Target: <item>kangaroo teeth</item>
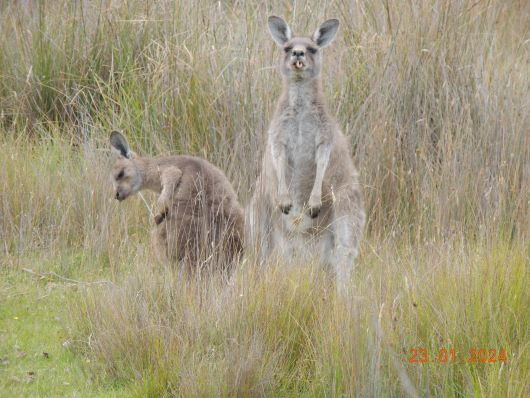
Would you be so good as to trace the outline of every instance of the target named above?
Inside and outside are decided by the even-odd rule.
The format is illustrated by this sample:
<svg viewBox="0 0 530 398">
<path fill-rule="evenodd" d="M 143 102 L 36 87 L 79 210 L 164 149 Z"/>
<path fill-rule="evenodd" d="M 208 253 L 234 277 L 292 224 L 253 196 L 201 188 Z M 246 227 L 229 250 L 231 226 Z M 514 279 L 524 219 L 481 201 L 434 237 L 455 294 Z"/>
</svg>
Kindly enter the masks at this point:
<svg viewBox="0 0 530 398">
<path fill-rule="evenodd" d="M 301 61 L 297 61 L 295 65 L 298 69 L 301 69 L 303 67 L 303 63 Z"/>
</svg>

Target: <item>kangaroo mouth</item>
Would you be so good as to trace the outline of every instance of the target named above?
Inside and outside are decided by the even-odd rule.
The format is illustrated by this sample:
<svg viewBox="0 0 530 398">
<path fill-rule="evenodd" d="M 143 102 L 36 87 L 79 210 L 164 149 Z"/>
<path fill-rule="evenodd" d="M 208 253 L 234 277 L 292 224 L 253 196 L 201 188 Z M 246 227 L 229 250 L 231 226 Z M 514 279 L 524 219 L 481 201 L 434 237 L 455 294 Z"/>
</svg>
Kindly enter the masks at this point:
<svg viewBox="0 0 530 398">
<path fill-rule="evenodd" d="M 305 64 L 301 60 L 297 60 L 292 64 L 295 69 L 298 70 L 303 70 L 305 68 Z"/>
</svg>

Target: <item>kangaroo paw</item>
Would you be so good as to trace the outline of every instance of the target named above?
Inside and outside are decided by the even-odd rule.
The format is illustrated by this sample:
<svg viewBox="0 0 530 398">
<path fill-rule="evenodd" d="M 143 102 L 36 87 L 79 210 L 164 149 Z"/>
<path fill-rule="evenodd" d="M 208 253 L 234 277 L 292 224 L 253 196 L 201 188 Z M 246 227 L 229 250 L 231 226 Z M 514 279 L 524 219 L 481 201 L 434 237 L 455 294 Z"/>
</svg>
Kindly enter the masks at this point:
<svg viewBox="0 0 530 398">
<path fill-rule="evenodd" d="M 287 214 L 289 213 L 292 207 L 292 202 L 290 197 L 288 196 L 290 195 L 281 195 L 279 199 L 279 201 L 278 205 L 283 214 Z"/>
<path fill-rule="evenodd" d="M 319 215 L 322 205 L 321 199 L 318 197 L 310 197 L 308 204 L 309 208 L 309 214 L 311 218 L 315 218 Z"/>
<path fill-rule="evenodd" d="M 166 218 L 168 213 L 168 209 L 166 207 L 162 212 L 156 215 L 155 216 L 154 218 L 156 225 L 160 225 L 165 219 Z"/>
</svg>

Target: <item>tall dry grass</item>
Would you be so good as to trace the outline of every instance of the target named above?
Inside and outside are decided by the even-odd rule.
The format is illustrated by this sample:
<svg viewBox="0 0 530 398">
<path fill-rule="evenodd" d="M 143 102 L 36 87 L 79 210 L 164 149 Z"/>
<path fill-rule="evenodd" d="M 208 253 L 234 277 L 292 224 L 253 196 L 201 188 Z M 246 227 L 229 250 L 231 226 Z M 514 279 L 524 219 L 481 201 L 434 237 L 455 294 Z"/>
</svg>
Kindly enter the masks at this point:
<svg viewBox="0 0 530 398">
<path fill-rule="evenodd" d="M 365 254 L 353 279 L 355 294 L 347 299 L 336 296 L 333 282 L 322 269 L 308 265 L 286 268 L 281 263 L 260 270 L 247 263 L 236 271 L 229 283 L 215 276 L 201 282 L 180 277 L 170 268 L 149 269 L 149 259 L 138 261 L 130 274 L 118 285 L 90 290 L 77 311 L 77 333 L 83 337 L 77 348 L 95 361 L 92 370 L 98 381 L 124 383 L 130 387 L 133 396 L 428 396 L 473 396 L 524 397 L 530 392 L 528 361 L 530 350 L 528 336 L 530 292 L 527 288 L 529 251 L 523 247 L 446 245 L 442 248 L 405 248 L 384 244 Z M 470 362 L 472 348 L 506 349 L 508 361 L 492 363 Z M 408 363 L 413 348 L 429 350 L 429 363 Z M 455 361 L 438 362 L 438 354 L 443 348 L 455 351 Z"/>
<path fill-rule="evenodd" d="M 247 202 L 258 167 L 264 135 L 281 81 L 275 68 L 277 51 L 264 25 L 268 13 L 283 14 L 300 32 L 309 32 L 326 16 L 338 16 L 342 21 L 340 37 L 325 54 L 324 84 L 330 105 L 354 146 L 355 160 L 361 170 L 369 216 L 369 232 L 380 236 L 405 234 L 416 242 L 436 236 L 450 239 L 456 233 L 526 235 L 528 231 L 530 176 L 528 31 L 529 9 L 526 2 L 453 2 L 434 0 L 425 2 L 361 2 L 297 3 L 293 6 L 245 2 L 166 2 L 148 3 L 131 1 L 3 3 L 1 12 L 0 95 L 2 129 L 13 141 L 36 135 L 33 145 L 40 146 L 54 133 L 53 143 L 61 136 L 89 157 L 106 147 L 107 132 L 112 128 L 122 129 L 131 137 L 133 146 L 149 153 L 185 152 L 205 156 L 225 170 L 238 189 L 243 203 Z M 2 219 L 3 236 L 12 241 L 14 215 L 8 212 Z M 8 186 L 2 198 L 12 197 Z"/>
<path fill-rule="evenodd" d="M 472 396 L 524 396 L 528 390 L 528 289 L 528 237 L 530 222 L 530 128 L 529 7 L 525 1 L 372 1 L 288 2 L 80 1 L 27 1 L 0 4 L 0 215 L 1 262 L 15 267 L 36 258 L 47 266 L 58 263 L 63 273 L 87 276 L 100 267 L 110 272 L 118 287 L 88 292 L 77 323 L 85 352 L 99 364 L 94 373 L 134 384 L 137 394 L 231 395 L 398 395 L 416 390 L 419 395 Z M 109 167 L 108 134 L 111 129 L 123 130 L 134 147 L 147 154 L 188 153 L 202 155 L 225 170 L 245 205 L 259 169 L 265 133 L 281 84 L 275 61 L 279 52 L 266 31 L 266 17 L 272 13 L 284 16 L 297 32 L 310 33 L 328 16 L 341 19 L 339 38 L 325 52 L 324 85 L 330 106 L 353 145 L 353 157 L 361 172 L 368 217 L 367 236 L 353 281 L 359 297 L 347 306 L 334 296 L 321 269 L 290 270 L 286 277 L 280 264 L 262 272 L 244 262 L 229 285 L 179 280 L 172 270 L 150 270 L 149 213 L 141 200 L 130 200 L 119 206 L 113 201 L 107 175 Z M 393 360 L 414 345 L 436 350 L 446 342 L 466 351 L 470 344 L 509 348 L 510 362 L 502 366 L 472 365 L 401 366 Z"/>
</svg>

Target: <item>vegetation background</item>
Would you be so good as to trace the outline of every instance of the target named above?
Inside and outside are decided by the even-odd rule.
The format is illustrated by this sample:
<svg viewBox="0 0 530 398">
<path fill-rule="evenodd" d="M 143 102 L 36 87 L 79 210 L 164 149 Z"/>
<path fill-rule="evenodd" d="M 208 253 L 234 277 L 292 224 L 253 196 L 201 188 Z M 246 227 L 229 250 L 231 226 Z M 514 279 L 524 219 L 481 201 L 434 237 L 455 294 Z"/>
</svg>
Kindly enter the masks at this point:
<svg viewBox="0 0 530 398">
<path fill-rule="evenodd" d="M 473 396 L 530 397 L 530 230 L 530 4 L 525 0 L 287 1 L 27 1 L 0 2 L 0 396 Z M 354 296 L 347 301 L 335 296 L 334 288 L 321 268 L 307 265 L 286 269 L 279 263 L 261 271 L 247 258 L 228 282 L 214 276 L 206 281 L 183 279 L 174 269 L 154 264 L 149 241 L 151 195 L 115 204 L 108 176 L 111 159 L 107 138 L 112 128 L 122 130 L 141 154 L 191 153 L 205 157 L 223 169 L 246 205 L 259 167 L 267 125 L 282 84 L 276 64 L 279 51 L 269 36 L 265 19 L 272 14 L 284 16 L 296 32 L 311 34 L 324 19 L 336 16 L 342 22 L 338 38 L 325 52 L 323 82 L 329 105 L 352 144 L 354 160 L 360 170 L 368 217 L 366 236 L 353 278 Z M 471 348 L 506 350 L 506 361 L 469 362 Z M 412 348 L 428 349 L 429 363 L 409 363 Z M 441 348 L 457 352 L 455 361 L 439 362 Z"/>
</svg>

